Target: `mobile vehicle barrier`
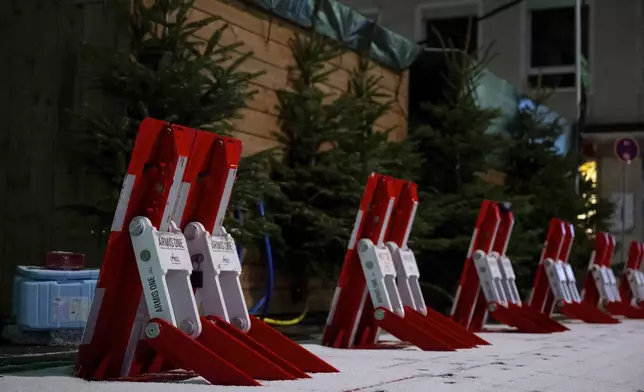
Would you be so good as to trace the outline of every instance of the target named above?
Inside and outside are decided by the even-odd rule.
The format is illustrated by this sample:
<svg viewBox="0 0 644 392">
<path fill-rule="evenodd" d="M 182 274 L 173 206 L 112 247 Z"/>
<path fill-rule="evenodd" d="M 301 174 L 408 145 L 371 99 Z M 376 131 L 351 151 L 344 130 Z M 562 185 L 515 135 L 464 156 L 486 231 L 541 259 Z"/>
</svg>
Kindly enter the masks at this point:
<svg viewBox="0 0 644 392">
<path fill-rule="evenodd" d="M 75 372 L 76 376 L 91 380 L 165 381 L 201 376 L 212 384 L 248 386 L 261 385 L 257 380 L 291 380 L 310 377 L 306 372 L 338 372 L 335 368 L 248 313 L 239 278 L 241 267 L 232 236 L 226 232 L 223 223 L 243 146 L 239 140 L 152 119 L 145 119 L 140 126 L 117 206 L 108 243 L 88 321 L 79 351 Z"/>
</svg>

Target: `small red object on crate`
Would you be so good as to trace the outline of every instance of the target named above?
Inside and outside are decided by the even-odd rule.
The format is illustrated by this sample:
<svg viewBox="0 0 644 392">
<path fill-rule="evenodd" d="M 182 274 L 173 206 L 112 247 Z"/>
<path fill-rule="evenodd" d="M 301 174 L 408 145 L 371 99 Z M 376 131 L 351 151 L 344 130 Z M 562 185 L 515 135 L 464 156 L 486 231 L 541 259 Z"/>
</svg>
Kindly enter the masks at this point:
<svg viewBox="0 0 644 392">
<path fill-rule="evenodd" d="M 45 268 L 49 269 L 58 270 L 79 270 L 84 268 L 85 255 L 81 253 L 77 253 L 60 251 L 54 251 L 50 252 L 47 252 L 45 260 Z"/>
</svg>

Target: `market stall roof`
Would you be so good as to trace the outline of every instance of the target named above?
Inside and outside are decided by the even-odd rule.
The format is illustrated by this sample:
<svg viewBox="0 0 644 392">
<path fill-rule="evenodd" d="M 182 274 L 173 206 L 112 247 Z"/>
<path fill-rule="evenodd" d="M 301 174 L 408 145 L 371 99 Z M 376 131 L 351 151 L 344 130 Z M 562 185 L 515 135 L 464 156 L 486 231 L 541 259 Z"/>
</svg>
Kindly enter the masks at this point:
<svg viewBox="0 0 644 392">
<path fill-rule="evenodd" d="M 371 58 L 377 62 L 398 71 L 406 69 L 412 64 L 420 51 L 419 45 L 399 35 L 388 30 L 363 16 L 349 7 L 334 0 L 238 0 L 290 21 L 304 28 L 310 28 L 314 19 L 313 14 L 317 1 L 320 1 L 317 14 L 317 22 L 315 27 L 317 32 L 342 43 L 347 47 L 354 50 L 369 45 Z"/>
</svg>

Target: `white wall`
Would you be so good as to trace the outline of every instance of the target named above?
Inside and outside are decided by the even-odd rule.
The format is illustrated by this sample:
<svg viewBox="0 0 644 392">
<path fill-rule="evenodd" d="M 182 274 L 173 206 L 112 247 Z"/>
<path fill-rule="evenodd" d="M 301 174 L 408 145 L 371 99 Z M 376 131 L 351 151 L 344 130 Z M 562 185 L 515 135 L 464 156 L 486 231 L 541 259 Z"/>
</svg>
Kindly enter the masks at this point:
<svg viewBox="0 0 644 392">
<path fill-rule="evenodd" d="M 589 120 L 596 123 L 644 121 L 644 88 L 643 84 L 644 66 L 644 20 L 642 0 L 586 0 L 590 7 L 590 49 L 591 87 L 588 98 Z M 498 54 L 488 67 L 491 71 L 521 89 L 526 86 L 526 72 L 528 65 L 529 31 L 529 9 L 574 4 L 574 0 L 528 0 L 481 22 L 479 28 L 480 42 L 484 46 L 494 42 L 494 52 Z M 424 18 L 446 16 L 481 15 L 503 4 L 507 4 L 509 0 L 345 0 L 343 2 L 358 11 L 373 11 L 380 9 L 381 16 L 380 23 L 391 30 L 417 42 L 424 38 Z M 560 114 L 572 120 L 576 114 L 575 92 L 573 88 L 557 92 L 549 105 Z"/>
</svg>

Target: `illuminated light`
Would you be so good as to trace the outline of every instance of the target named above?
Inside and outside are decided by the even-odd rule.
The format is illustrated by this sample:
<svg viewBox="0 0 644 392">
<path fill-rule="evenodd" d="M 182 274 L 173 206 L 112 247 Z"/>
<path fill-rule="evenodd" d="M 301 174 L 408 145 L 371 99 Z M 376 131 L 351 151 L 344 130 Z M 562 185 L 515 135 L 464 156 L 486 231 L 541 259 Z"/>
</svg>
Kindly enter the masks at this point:
<svg viewBox="0 0 644 392">
<path fill-rule="evenodd" d="M 579 173 L 585 181 L 589 181 L 591 184 L 591 189 L 595 190 L 597 187 L 597 162 L 593 160 L 583 163 L 578 169 Z M 585 193 L 581 196 L 591 205 L 597 204 L 598 199 L 596 193 Z M 577 215 L 577 219 L 581 221 L 589 219 L 596 215 L 596 210 L 590 210 L 585 213 Z M 591 227 L 585 230 L 587 234 L 591 235 L 594 234 L 594 230 Z"/>
<path fill-rule="evenodd" d="M 587 161 L 579 167 L 579 173 L 583 176 L 585 180 L 590 181 L 594 186 L 597 181 L 597 161 Z"/>
</svg>

